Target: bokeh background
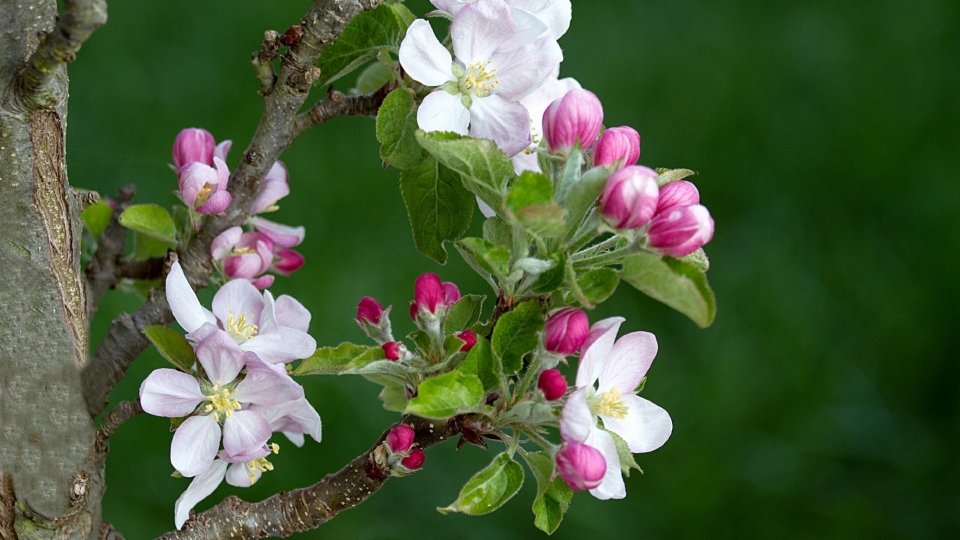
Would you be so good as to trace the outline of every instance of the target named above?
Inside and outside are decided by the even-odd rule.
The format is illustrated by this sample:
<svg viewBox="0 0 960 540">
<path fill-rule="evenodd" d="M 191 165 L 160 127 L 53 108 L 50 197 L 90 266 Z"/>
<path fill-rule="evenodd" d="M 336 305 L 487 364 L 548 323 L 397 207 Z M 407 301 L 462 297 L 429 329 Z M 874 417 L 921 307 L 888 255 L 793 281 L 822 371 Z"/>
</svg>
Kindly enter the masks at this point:
<svg viewBox="0 0 960 540">
<path fill-rule="evenodd" d="M 627 479 L 628 498 L 602 502 L 579 493 L 557 534 L 562 539 L 604 538 L 955 538 L 960 536 L 960 366 L 960 294 L 957 267 L 960 242 L 960 3 L 950 0 L 843 2 L 822 0 L 574 1 L 574 21 L 564 39 L 563 75 L 575 77 L 603 99 L 607 126 L 631 124 L 643 135 L 643 165 L 697 169 L 696 182 L 717 223 L 709 277 L 720 301 L 717 322 L 706 331 L 623 284 L 613 299 L 590 314 L 592 321 L 619 313 L 627 318 L 623 331 L 648 330 L 658 335 L 660 351 L 644 395 L 670 411 L 676 429 L 663 449 L 637 458 L 646 472 Z M 72 183 L 111 195 L 123 184 L 137 183 L 138 201 L 174 204 L 170 146 L 180 128 L 199 125 L 236 142 L 229 163 L 235 166 L 261 115 L 258 87 L 248 60 L 266 29 L 284 30 L 305 12 L 309 0 L 167 0 L 160 2 L 111 2 L 109 24 L 93 36 L 71 67 L 68 168 Z M 467 292 L 490 292 L 454 253 L 445 268 L 416 253 L 398 189 L 398 172 L 380 167 L 373 119 L 341 118 L 307 132 L 284 154 L 294 195 L 282 201 L 279 221 L 307 226 L 306 267 L 273 289 L 299 298 L 313 313 L 312 333 L 323 346 L 364 339 L 353 320 L 357 300 L 365 294 L 397 307 L 394 323 L 404 334 L 413 324 L 404 316 L 416 275 L 435 271 Z M 390 539 L 395 538 L 535 538 L 532 479 L 503 509 L 487 517 L 441 516 L 433 508 L 453 502 L 462 484 L 492 457 L 478 448 L 431 448 L 424 471 L 389 483 L 369 501 L 300 538 Z M 324 421 L 324 440 L 299 449 L 285 443 L 274 470 L 251 489 L 223 488 L 197 508 L 203 510 L 231 492 L 250 500 L 315 482 L 365 450 L 397 416 L 380 408 L 376 386 L 361 379 L 317 377 L 302 381 Z M 132 539 L 154 537 L 173 527 L 173 503 L 189 481 L 169 477 L 167 420 L 142 415 L 125 425 L 112 441 L 104 516 Z M 132 399 L 146 373 L 165 364 L 153 349 L 139 359 L 113 398 Z M 136 309 L 135 299 L 116 292 L 109 294 L 95 326 L 95 341 L 117 311 Z M 428 11 L 427 2 L 410 0 L 416 14 Z"/>
</svg>

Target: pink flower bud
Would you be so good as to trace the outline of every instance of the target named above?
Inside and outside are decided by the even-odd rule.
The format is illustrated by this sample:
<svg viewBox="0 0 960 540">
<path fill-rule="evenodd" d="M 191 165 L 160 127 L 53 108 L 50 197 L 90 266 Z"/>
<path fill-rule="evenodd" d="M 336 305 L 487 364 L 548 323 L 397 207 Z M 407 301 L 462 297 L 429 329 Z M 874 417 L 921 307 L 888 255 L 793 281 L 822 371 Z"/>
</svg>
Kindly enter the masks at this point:
<svg viewBox="0 0 960 540">
<path fill-rule="evenodd" d="M 557 472 L 572 490 L 577 491 L 589 490 L 597 487 L 601 484 L 606 471 L 606 460 L 600 451 L 588 445 L 576 443 L 567 443 L 556 456 Z"/>
<path fill-rule="evenodd" d="M 648 233 L 649 240 L 648 245 L 658 250 L 665 255 L 678 258 L 690 254 L 710 241 L 714 232 L 714 221 L 705 207 L 701 205 L 675 207 L 662 214 L 658 215 L 651 223 Z"/>
<path fill-rule="evenodd" d="M 672 208 L 697 205 L 700 202 L 698 190 L 693 183 L 683 180 L 679 180 L 667 184 L 659 189 L 659 197 L 657 209 L 655 213 L 657 215 L 661 214 Z"/>
<path fill-rule="evenodd" d="M 459 351 L 465 352 L 469 352 L 475 345 L 477 341 L 476 335 L 473 331 L 468 329 L 456 335 L 457 337 L 465 342 Z"/>
<path fill-rule="evenodd" d="M 213 167 L 213 160 L 216 143 L 212 135 L 206 130 L 199 128 L 188 128 L 181 131 L 175 139 L 172 152 L 173 161 L 177 169 L 195 162 L 201 163 Z"/>
<path fill-rule="evenodd" d="M 392 429 L 388 434 L 385 441 L 390 448 L 394 453 L 400 453 L 408 451 L 413 443 L 415 436 L 415 432 L 413 428 L 404 424 L 400 424 Z"/>
<path fill-rule="evenodd" d="M 213 158 L 214 167 L 198 162 L 189 163 L 180 168 L 178 174 L 179 196 L 184 203 L 193 208 L 199 213 L 207 215 L 221 213 L 228 207 L 232 199 L 231 195 L 226 191 L 230 174 L 226 163 L 218 158 Z"/>
<path fill-rule="evenodd" d="M 251 205 L 250 212 L 251 215 L 258 214 L 262 212 L 276 210 L 276 202 L 290 193 L 289 183 L 288 182 L 289 176 L 285 165 L 280 161 L 276 161 L 264 180 L 263 181 L 255 198 Z"/>
<path fill-rule="evenodd" d="M 382 348 L 387 359 L 392 361 L 396 361 L 400 359 L 399 347 L 397 343 L 392 341 L 390 341 L 383 344 Z"/>
<path fill-rule="evenodd" d="M 414 448 L 408 456 L 401 461 L 401 465 L 410 470 L 417 470 L 422 466 L 425 460 L 425 455 L 421 448 Z"/>
<path fill-rule="evenodd" d="M 602 213 L 607 222 L 616 229 L 637 229 L 647 224 L 653 216 L 657 206 L 659 190 L 656 181 L 657 173 L 647 167 L 632 165 L 613 173 L 607 181 L 602 197 Z"/>
<path fill-rule="evenodd" d="M 211 245 L 211 253 L 214 259 L 223 262 L 224 272 L 229 279 L 252 279 L 266 271 L 273 260 L 273 253 L 274 245 L 268 238 L 258 233 L 252 232 L 243 233 L 241 227 L 232 227 L 227 229 L 215 238 Z"/>
<path fill-rule="evenodd" d="M 251 284 L 253 284 L 257 289 L 262 290 L 266 289 L 272 286 L 275 280 L 275 276 L 268 274 L 266 274 L 256 279 L 251 280 Z"/>
<path fill-rule="evenodd" d="M 597 96 L 588 90 L 580 89 L 573 89 L 563 97 L 551 103 L 544 113 L 543 118 L 543 129 L 550 151 L 566 155 L 578 142 L 583 149 L 588 148 L 595 142 L 603 121 L 603 111 L 602 106 Z"/>
<path fill-rule="evenodd" d="M 446 304 L 447 293 L 438 276 L 432 273 L 426 273 L 417 278 L 415 288 L 415 301 L 416 309 L 424 310 L 432 314 L 436 313 L 439 307 Z M 412 316 L 416 310 L 411 309 Z"/>
<path fill-rule="evenodd" d="M 545 398 L 549 401 L 553 401 L 558 399 L 566 393 L 568 386 L 567 382 L 561 373 L 556 369 L 549 369 L 542 372 L 538 380 L 538 387 L 544 394 Z"/>
<path fill-rule="evenodd" d="M 615 165 L 618 169 L 635 164 L 640 157 L 640 136 L 636 130 L 627 126 L 609 128 L 603 132 L 594 150 L 593 159 L 594 166 L 610 167 Z"/>
<path fill-rule="evenodd" d="M 583 345 L 589 333 L 589 321 L 587 316 L 583 311 L 572 308 L 564 308 L 551 315 L 544 328 L 545 342 L 545 347 L 548 351 L 566 356 L 573 354 Z"/>
<path fill-rule="evenodd" d="M 443 282 L 442 286 L 445 295 L 444 306 L 445 304 L 448 308 L 461 299 L 461 294 L 458 288 L 454 283 L 450 282 Z"/>
<path fill-rule="evenodd" d="M 276 251 L 276 258 L 273 263 L 272 267 L 274 271 L 282 275 L 287 276 L 302 267 L 305 262 L 304 256 L 298 252 L 291 249 L 281 248 Z"/>
<path fill-rule="evenodd" d="M 368 296 L 362 298 L 358 304 L 356 321 L 362 325 L 365 322 L 372 325 L 379 325 L 384 311 L 383 307 L 373 298 Z"/>
</svg>

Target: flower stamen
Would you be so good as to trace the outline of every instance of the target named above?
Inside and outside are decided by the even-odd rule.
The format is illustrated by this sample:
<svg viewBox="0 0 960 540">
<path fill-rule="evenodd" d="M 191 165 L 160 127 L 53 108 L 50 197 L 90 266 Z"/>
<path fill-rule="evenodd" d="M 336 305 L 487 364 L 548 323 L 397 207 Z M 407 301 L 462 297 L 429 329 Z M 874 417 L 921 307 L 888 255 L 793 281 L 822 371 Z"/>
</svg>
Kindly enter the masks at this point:
<svg viewBox="0 0 960 540">
<path fill-rule="evenodd" d="M 232 398 L 236 391 L 222 388 L 219 380 L 212 390 L 213 393 L 205 398 L 211 403 L 204 407 L 204 412 L 215 414 L 219 420 L 225 418 L 232 418 L 233 411 L 242 409 L 239 400 Z"/>
<path fill-rule="evenodd" d="M 460 82 L 461 91 L 465 94 L 473 94 L 477 97 L 487 97 L 500 83 L 497 77 L 497 69 L 489 67 L 493 60 L 489 60 L 484 63 L 479 61 L 469 66 L 468 67 Z"/>
<path fill-rule="evenodd" d="M 253 318 L 253 314 L 242 314 L 234 316 L 232 310 L 229 310 L 225 329 L 238 344 L 242 344 L 246 341 L 253 339 L 257 332 L 258 326 L 250 322 Z"/>
<path fill-rule="evenodd" d="M 622 419 L 626 417 L 628 413 L 628 408 L 621 395 L 618 389 L 615 387 L 610 390 L 588 400 L 588 404 L 592 412 L 597 415 L 618 419 Z"/>
</svg>

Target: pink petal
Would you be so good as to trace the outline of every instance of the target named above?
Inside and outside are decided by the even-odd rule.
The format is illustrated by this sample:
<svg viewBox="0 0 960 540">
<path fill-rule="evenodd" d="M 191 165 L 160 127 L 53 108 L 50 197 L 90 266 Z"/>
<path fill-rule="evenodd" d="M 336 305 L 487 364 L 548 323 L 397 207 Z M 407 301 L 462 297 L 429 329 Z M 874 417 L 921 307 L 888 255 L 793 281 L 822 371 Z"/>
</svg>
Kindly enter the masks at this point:
<svg viewBox="0 0 960 540">
<path fill-rule="evenodd" d="M 231 279 L 250 279 L 254 278 L 262 273 L 263 261 L 262 257 L 256 253 L 247 253 L 226 258 L 223 262 L 225 274 Z"/>
<path fill-rule="evenodd" d="M 177 321 L 185 331 L 192 332 L 198 329 L 206 323 L 217 323 L 216 319 L 210 311 L 202 307 L 195 293 L 186 278 L 178 261 L 172 265 L 171 270 L 166 279 L 166 296 L 172 312 Z"/>
<path fill-rule="evenodd" d="M 636 395 L 631 394 L 623 396 L 624 401 L 628 408 L 627 416 L 623 419 L 609 418 L 601 415 L 605 427 L 618 435 L 626 441 L 631 452 L 636 453 L 643 453 L 650 452 L 659 448 L 668 440 L 672 432 L 672 421 L 667 411 L 653 403 Z"/>
<path fill-rule="evenodd" d="M 261 294 L 252 284 L 244 280 L 235 280 L 227 283 L 216 292 L 212 304 L 213 312 L 226 327 L 229 315 L 236 317 L 240 315 L 245 315 L 249 324 L 259 324 L 260 314 L 263 309 L 263 298 Z"/>
<path fill-rule="evenodd" d="M 178 530 L 182 527 L 189 517 L 190 512 L 195 505 L 213 493 L 223 480 L 228 464 L 217 458 L 207 470 L 195 477 L 188 487 L 175 502 L 175 523 Z"/>
<path fill-rule="evenodd" d="M 227 165 L 224 160 L 218 157 L 214 157 L 214 165 L 216 169 L 218 178 L 217 187 L 217 191 L 224 191 L 227 189 L 230 173 L 229 167 Z"/>
<path fill-rule="evenodd" d="M 596 322 L 592 327 L 589 335 L 581 348 L 581 353 L 576 380 L 576 386 L 581 387 L 593 386 L 599 375 L 607 356 L 612 348 L 620 325 L 626 320 L 621 317 L 612 317 Z"/>
<path fill-rule="evenodd" d="M 512 156 L 522 151 L 530 145 L 531 139 L 529 126 L 530 118 L 528 111 L 520 103 L 509 102 L 497 95 L 492 95 L 482 98 L 474 98 L 469 111 L 471 120 L 469 133 L 471 137 L 489 139 L 495 141 L 502 151 L 508 155 Z"/>
<path fill-rule="evenodd" d="M 158 369 L 150 373 L 141 385 L 139 393 L 142 407 L 145 412 L 153 415 L 173 418 L 186 416 L 192 413 L 195 409 L 205 398 L 195 377 L 191 375 L 172 369 Z"/>
<path fill-rule="evenodd" d="M 275 306 L 275 317 L 276 321 L 279 325 L 289 327 L 304 332 L 308 331 L 311 318 L 310 312 L 299 302 L 295 299 L 287 295 L 281 295 L 276 299 Z"/>
<path fill-rule="evenodd" d="M 213 154 L 215 158 L 218 158 L 225 162 L 227 158 L 227 155 L 232 145 L 232 140 L 224 140 L 216 146 Z"/>
<path fill-rule="evenodd" d="M 196 349 L 196 354 L 210 381 L 214 384 L 229 384 L 236 379 L 244 365 L 243 352 L 232 337 L 227 332 L 218 330 L 199 343 Z"/>
<path fill-rule="evenodd" d="M 198 162 L 192 162 L 181 167 L 178 172 L 178 183 L 181 198 L 188 206 L 193 207 L 200 192 L 207 184 L 216 185 L 219 180 L 216 170 L 208 165 Z"/>
<path fill-rule="evenodd" d="M 303 398 L 303 388 L 287 375 L 280 375 L 271 368 L 264 365 L 257 361 L 250 361 L 247 366 L 247 376 L 237 386 L 234 396 L 241 404 L 261 405 L 266 406 L 279 404 L 296 400 Z"/>
<path fill-rule="evenodd" d="M 171 446 L 171 462 L 174 468 L 186 477 L 196 476 L 208 468 L 215 458 L 220 443 L 221 429 L 214 415 L 203 415 L 189 418 L 180 425 L 174 434 Z"/>
<path fill-rule="evenodd" d="M 404 70 L 415 80 L 427 86 L 439 86 L 449 81 L 455 80 L 451 69 L 452 59 L 446 48 L 440 43 L 428 22 L 422 19 L 417 19 L 408 28 L 399 50 L 399 61 Z"/>
<path fill-rule="evenodd" d="M 225 230 L 217 236 L 211 244 L 211 254 L 215 260 L 221 260 L 227 256 L 240 240 L 243 233 L 242 227 L 236 226 Z"/>
<path fill-rule="evenodd" d="M 560 423 L 561 436 L 565 441 L 573 443 L 583 443 L 588 437 L 595 424 L 594 416 L 587 403 L 588 388 L 582 386 L 569 395 L 562 411 Z"/>
<path fill-rule="evenodd" d="M 222 213 L 227 209 L 232 201 L 232 196 L 226 191 L 218 191 L 213 193 L 206 202 L 196 209 L 197 213 L 205 215 L 213 215 Z"/>
<path fill-rule="evenodd" d="M 594 447 L 602 453 L 606 461 L 607 469 L 602 482 L 597 488 L 590 490 L 591 495 L 601 500 L 616 499 L 623 499 L 626 495 L 626 490 L 621 471 L 619 457 L 613 437 L 605 431 L 595 427 L 591 432 L 585 444 Z"/>
<path fill-rule="evenodd" d="M 263 290 L 271 287 L 275 280 L 275 276 L 267 274 L 251 281 L 251 285 L 252 284 L 259 290 Z"/>
<path fill-rule="evenodd" d="M 248 220 L 258 231 L 267 237 L 278 247 L 293 248 L 302 242 L 305 236 L 305 231 L 304 227 L 292 227 L 273 222 L 259 217 L 253 217 Z"/>
<path fill-rule="evenodd" d="M 303 255 L 296 251 L 290 249 L 282 248 L 276 251 L 276 259 L 272 265 L 273 270 L 281 275 L 288 276 L 293 272 L 300 269 L 305 263 L 305 259 Z"/>
<path fill-rule="evenodd" d="M 599 375 L 599 392 L 602 393 L 616 387 L 622 395 L 632 394 L 647 372 L 655 357 L 658 349 L 656 338 L 653 334 L 646 332 L 634 332 L 623 336 L 613 345 L 610 352 L 601 363 L 601 369 Z"/>
<path fill-rule="evenodd" d="M 273 206 L 276 202 L 290 193 L 290 188 L 285 178 L 273 178 L 268 175 L 261 185 L 259 192 L 251 205 L 250 214 L 257 214 Z M 279 161 L 274 164 L 274 170 L 279 166 L 284 173 L 286 170 Z M 271 169 L 271 175 L 275 171 Z"/>
<path fill-rule="evenodd" d="M 234 456 L 258 449 L 266 443 L 272 433 L 268 424 L 258 413 L 246 410 L 233 411 L 232 417 L 225 418 L 223 432 L 223 442 L 224 450 L 227 456 Z"/>
<path fill-rule="evenodd" d="M 244 350 L 254 352 L 265 362 L 274 364 L 290 362 L 294 360 L 306 358 L 312 355 L 316 350 L 316 341 L 306 333 L 294 329 L 281 326 L 274 326 L 241 345 Z"/>
<path fill-rule="evenodd" d="M 463 105 L 460 94 L 451 94 L 439 88 L 426 96 L 418 110 L 417 116 L 418 126 L 426 132 L 439 131 L 448 131 L 463 135 L 467 134 L 470 121 L 470 111 Z"/>
<path fill-rule="evenodd" d="M 450 33 L 456 58 L 467 66 L 479 62 L 485 62 L 490 60 L 495 50 L 516 35 L 516 25 L 511 16 L 510 9 L 503 0 L 484 0 L 464 6 L 457 15 L 450 27 Z"/>
<path fill-rule="evenodd" d="M 303 446 L 303 439 L 302 434 L 308 434 L 318 442 L 321 442 L 321 432 L 322 426 L 320 416 L 310 403 L 304 397 L 297 400 L 270 406 L 252 405 L 249 409 L 259 412 L 270 425 L 272 430 L 284 432 L 297 446 Z M 290 435 L 301 435 L 296 442 Z"/>
</svg>

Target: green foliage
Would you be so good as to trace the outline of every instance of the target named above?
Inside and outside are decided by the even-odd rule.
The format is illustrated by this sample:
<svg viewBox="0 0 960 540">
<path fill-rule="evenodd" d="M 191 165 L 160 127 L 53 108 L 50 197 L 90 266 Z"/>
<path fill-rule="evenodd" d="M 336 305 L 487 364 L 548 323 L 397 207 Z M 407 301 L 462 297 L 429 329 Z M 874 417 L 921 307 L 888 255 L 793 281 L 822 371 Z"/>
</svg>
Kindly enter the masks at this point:
<svg viewBox="0 0 960 540">
<path fill-rule="evenodd" d="M 339 374 L 348 364 L 374 349 L 380 349 L 376 347 L 372 347 L 357 345 L 350 343 L 343 343 L 336 347 L 325 347 L 318 349 L 311 357 L 304 359 L 293 373 L 295 375 L 329 374 Z"/>
<path fill-rule="evenodd" d="M 565 276 L 566 257 L 561 253 L 551 254 L 551 260 L 555 263 L 552 267 L 541 274 L 533 285 L 533 292 L 536 294 L 546 294 L 552 292 L 560 287 L 563 283 Z"/>
<path fill-rule="evenodd" d="M 184 336 L 165 326 L 158 325 L 145 327 L 143 332 L 154 345 L 163 357 L 169 361 L 180 370 L 189 373 L 196 362 L 197 358 L 193 348 Z"/>
<path fill-rule="evenodd" d="M 461 299 L 456 302 L 449 310 L 444 322 L 444 334 L 450 334 L 460 332 L 470 328 L 479 321 L 482 307 L 485 297 L 481 295 L 464 295 Z"/>
<path fill-rule="evenodd" d="M 94 239 L 97 239 L 110 222 L 113 210 L 105 201 L 101 200 L 94 204 L 88 207 L 81 212 L 81 218 L 84 224 L 90 232 Z"/>
<path fill-rule="evenodd" d="M 515 212 L 529 206 L 547 204 L 553 201 L 553 188 L 551 180 L 544 175 L 525 170 L 513 184 L 506 198 L 505 205 L 508 210 Z"/>
<path fill-rule="evenodd" d="M 583 296 L 590 304 L 595 305 L 601 303 L 610 297 L 615 291 L 619 283 L 620 279 L 616 271 L 609 268 L 599 268 L 587 272 L 579 277 L 577 281 L 578 286 Z"/>
<path fill-rule="evenodd" d="M 622 279 L 649 296 L 677 310 L 691 318 L 701 328 L 711 326 L 716 314 L 716 305 L 714 295 L 708 284 L 705 274 L 690 263 L 667 257 L 662 258 L 648 253 L 638 253 L 624 259 L 621 274 Z"/>
<path fill-rule="evenodd" d="M 498 358 L 494 357 L 489 342 L 486 338 L 478 336 L 476 344 L 469 352 L 459 370 L 463 373 L 477 376 L 481 382 L 485 392 L 500 385 L 502 381 L 503 375 Z"/>
<path fill-rule="evenodd" d="M 466 262 L 483 276 L 497 276 L 500 280 L 504 280 L 510 271 L 509 263 L 511 254 L 506 248 L 494 245 L 483 239 L 469 237 L 456 242 L 456 247 Z"/>
<path fill-rule="evenodd" d="M 427 158 L 416 168 L 400 173 L 400 188 L 412 227 L 415 244 L 420 252 L 442 264 L 446 262 L 447 253 L 442 243 L 447 240 L 455 240 L 464 234 L 469 226 L 476 204 L 472 195 L 466 191 L 456 175 L 449 169 L 432 158 Z"/>
<path fill-rule="evenodd" d="M 614 440 L 619 459 L 621 470 L 624 476 L 629 477 L 631 470 L 635 469 L 643 473 L 642 470 L 636 462 L 633 454 L 630 450 L 625 440 L 617 434 L 609 430 L 608 432 Z"/>
<path fill-rule="evenodd" d="M 381 62 L 373 62 L 360 73 L 357 78 L 356 87 L 357 92 L 361 94 L 367 94 L 372 93 L 382 88 L 394 79 L 394 74 L 390 66 L 388 66 Z"/>
<path fill-rule="evenodd" d="M 407 414 L 414 414 L 426 418 L 445 419 L 460 413 L 475 410 L 481 405 L 484 395 L 484 386 L 476 375 L 468 374 L 458 371 L 454 371 L 426 380 L 418 386 L 416 397 L 410 400 L 404 411 Z"/>
<path fill-rule="evenodd" d="M 696 172 L 688 169 L 667 169 L 659 168 L 655 170 L 658 174 L 657 181 L 659 187 L 662 187 L 671 182 L 684 179 L 697 174 Z"/>
<path fill-rule="evenodd" d="M 505 204 L 508 216 L 531 234 L 538 237 L 558 236 L 564 229 L 566 211 L 560 206 L 553 202 L 553 188 L 551 180 L 547 177 L 527 170 L 515 181 L 506 198 Z"/>
<path fill-rule="evenodd" d="M 174 247 L 175 243 L 157 239 L 141 232 L 135 230 L 134 235 L 134 247 L 133 260 L 142 261 L 157 257 L 161 257 L 165 256 L 169 249 Z"/>
<path fill-rule="evenodd" d="M 415 135 L 418 128 L 417 123 L 417 105 L 413 97 L 407 89 L 399 88 L 390 93 L 385 99 L 378 112 L 376 123 L 376 132 L 377 140 L 381 143 L 380 156 L 382 160 L 402 170 L 408 170 L 416 167 L 424 161 L 425 155 L 424 150 L 417 141 Z M 383 66 L 378 63 L 373 66 Z"/>
<path fill-rule="evenodd" d="M 125 227 L 166 243 L 172 244 L 176 243 L 176 238 L 174 222 L 166 209 L 154 204 L 132 205 L 121 214 L 119 221 Z"/>
<path fill-rule="evenodd" d="M 554 471 L 554 460 L 545 452 L 522 453 L 538 484 L 538 488 L 532 509 L 535 515 L 534 526 L 550 535 L 555 532 L 559 526 L 564 514 L 568 509 L 574 493 L 561 478 L 557 477 L 551 481 Z"/>
<path fill-rule="evenodd" d="M 482 139 L 474 139 L 447 132 L 436 132 L 428 133 L 418 130 L 416 136 L 422 146 L 441 163 L 460 174 L 465 187 L 478 196 L 492 208 L 499 211 L 503 203 L 502 199 L 506 192 L 508 182 L 515 177 L 512 163 L 493 141 Z"/>
<path fill-rule="evenodd" d="M 441 513 L 454 512 L 460 512 L 470 515 L 483 515 L 494 511 L 498 509 L 518 492 L 524 481 L 523 469 L 508 453 L 504 452 L 495 457 L 491 464 L 474 475 L 463 487 L 457 500 L 446 508 L 437 508 Z"/>
<path fill-rule="evenodd" d="M 494 329 L 491 343 L 494 355 L 499 359 L 505 374 L 510 375 L 519 372 L 522 366 L 522 357 L 536 347 L 539 339 L 538 334 L 543 328 L 543 314 L 540 307 L 536 301 L 528 301 L 518 305 L 511 311 L 500 317 Z"/>
<path fill-rule="evenodd" d="M 598 166 L 584 173 L 577 183 L 571 186 L 563 202 L 567 210 L 568 223 L 571 228 L 576 227 L 597 201 L 604 189 L 610 174 L 609 170 Z"/>
</svg>

